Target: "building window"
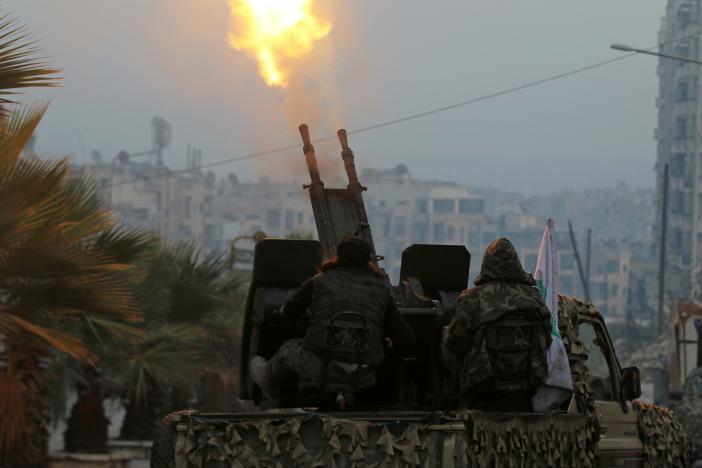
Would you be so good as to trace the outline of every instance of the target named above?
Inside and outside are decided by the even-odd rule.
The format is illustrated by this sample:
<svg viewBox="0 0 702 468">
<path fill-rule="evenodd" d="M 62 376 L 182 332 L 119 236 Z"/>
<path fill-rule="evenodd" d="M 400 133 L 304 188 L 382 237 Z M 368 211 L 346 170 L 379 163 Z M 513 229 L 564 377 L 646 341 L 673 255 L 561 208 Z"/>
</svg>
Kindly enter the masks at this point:
<svg viewBox="0 0 702 468">
<path fill-rule="evenodd" d="M 414 223 L 412 229 L 412 242 L 420 243 L 424 243 L 428 241 L 428 223 L 421 222 L 423 223 Z"/>
<path fill-rule="evenodd" d="M 689 45 L 685 44 L 682 44 L 677 46 L 676 51 L 676 55 L 677 55 L 684 58 L 689 58 L 690 53 L 690 49 Z"/>
<path fill-rule="evenodd" d="M 277 231 L 280 227 L 280 211 L 277 209 L 268 209 L 266 215 L 266 223 L 267 229 L 273 231 Z"/>
<path fill-rule="evenodd" d="M 433 212 L 441 214 L 451 214 L 455 212 L 455 199 L 434 199 L 433 202 Z"/>
<path fill-rule="evenodd" d="M 572 286 L 572 279 L 573 279 L 572 275 L 563 275 L 560 279 L 560 283 L 561 291 L 559 292 L 566 294 L 573 294 L 574 292 Z"/>
<path fill-rule="evenodd" d="M 685 195 L 683 191 L 678 190 L 674 190 L 671 194 L 670 207 L 672 213 L 677 214 L 685 214 L 686 210 L 685 203 Z"/>
<path fill-rule="evenodd" d="M 681 177 L 685 175 L 685 161 L 686 157 L 685 153 L 674 153 L 671 159 L 670 170 L 672 177 Z"/>
<path fill-rule="evenodd" d="M 687 139 L 687 117 L 677 117 L 676 119 L 674 133 L 674 139 Z"/>
<path fill-rule="evenodd" d="M 618 259 L 614 260 L 608 260 L 606 266 L 606 272 L 609 273 L 618 273 L 620 268 L 620 264 Z"/>
<path fill-rule="evenodd" d="M 405 236 L 407 231 L 407 217 L 398 217 L 394 219 L 393 232 L 394 236 Z"/>
<path fill-rule="evenodd" d="M 690 10 L 686 9 L 681 9 L 676 12 L 677 19 L 677 28 L 680 29 L 685 28 L 690 22 L 691 17 L 691 13 Z"/>
<path fill-rule="evenodd" d="M 462 214 L 482 214 L 484 211 L 484 199 L 459 199 L 459 212 Z"/>
<path fill-rule="evenodd" d="M 686 80 L 677 81 L 675 93 L 675 98 L 676 102 L 682 102 L 686 101 L 690 99 L 689 92 L 689 82 Z"/>
<path fill-rule="evenodd" d="M 470 247 L 476 249 L 480 246 L 481 240 L 481 231 L 479 227 L 475 226 L 470 226 L 468 234 L 468 243 Z"/>
<path fill-rule="evenodd" d="M 445 229 L 444 223 L 434 223 L 433 226 L 433 241 L 436 242 L 442 242 L 444 241 Z"/>
<path fill-rule="evenodd" d="M 425 198 L 419 198 L 415 201 L 416 205 L 416 209 L 417 213 L 422 214 L 427 214 L 428 210 L 428 200 Z"/>
<path fill-rule="evenodd" d="M 295 216 L 295 212 L 292 210 L 286 210 L 285 215 L 285 229 L 288 230 L 292 230 L 294 227 Z"/>
<path fill-rule="evenodd" d="M 446 229 L 446 240 L 449 241 L 453 241 L 454 239 L 455 234 L 455 230 L 453 226 L 448 226 Z"/>
</svg>

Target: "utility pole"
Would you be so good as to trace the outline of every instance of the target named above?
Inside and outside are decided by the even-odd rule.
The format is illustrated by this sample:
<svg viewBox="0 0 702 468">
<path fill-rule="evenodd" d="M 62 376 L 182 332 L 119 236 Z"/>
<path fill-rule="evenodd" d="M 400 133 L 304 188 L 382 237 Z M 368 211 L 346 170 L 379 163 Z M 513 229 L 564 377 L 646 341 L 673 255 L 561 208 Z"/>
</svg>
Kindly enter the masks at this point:
<svg viewBox="0 0 702 468">
<path fill-rule="evenodd" d="M 590 302 L 589 284 L 586 280 L 576 241 L 574 232 L 572 224 L 570 220 L 568 220 L 568 224 L 571 242 L 579 274 L 585 295 L 586 302 Z"/>
<path fill-rule="evenodd" d="M 661 220 L 661 228 L 659 252 L 659 294 L 658 315 L 657 320 L 652 320 L 656 327 L 657 337 L 664 332 L 664 316 L 665 282 L 666 258 L 667 228 L 668 197 L 669 177 L 669 167 L 667 163 L 664 165 L 663 180 L 662 207 Z"/>
<path fill-rule="evenodd" d="M 586 255 L 585 280 L 587 285 L 587 289 L 589 292 L 590 282 L 590 278 L 591 256 L 591 230 L 589 227 L 587 234 Z"/>
</svg>

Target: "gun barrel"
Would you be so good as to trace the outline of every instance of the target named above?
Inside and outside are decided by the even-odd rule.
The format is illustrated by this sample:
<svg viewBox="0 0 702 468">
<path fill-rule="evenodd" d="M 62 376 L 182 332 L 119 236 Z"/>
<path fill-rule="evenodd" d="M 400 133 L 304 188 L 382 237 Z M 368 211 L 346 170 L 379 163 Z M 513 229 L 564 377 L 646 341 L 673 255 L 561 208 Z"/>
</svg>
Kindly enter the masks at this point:
<svg viewBox="0 0 702 468">
<path fill-rule="evenodd" d="M 303 142 L 303 150 L 310 175 L 312 184 L 320 184 L 321 180 L 314 147 L 311 142 L 308 125 L 306 124 L 300 124 L 299 129 Z"/>
<path fill-rule="evenodd" d="M 360 185 L 355 166 L 354 154 L 348 144 L 348 137 L 345 129 L 340 129 L 336 132 L 342 148 L 341 155 L 348 178 L 349 182 L 349 187 L 362 191 L 366 189 Z"/>
<path fill-rule="evenodd" d="M 349 182 L 347 190 L 353 198 L 357 217 L 359 224 L 357 231 L 361 237 L 368 241 L 372 248 L 373 256 L 376 253 L 370 226 L 363 199 L 362 192 L 366 190 L 366 187 L 362 186 L 358 178 L 355 166 L 355 160 L 353 151 L 349 147 L 347 133 L 345 129 L 338 129 L 337 135 L 342 148 L 341 154 L 342 158 Z"/>
</svg>

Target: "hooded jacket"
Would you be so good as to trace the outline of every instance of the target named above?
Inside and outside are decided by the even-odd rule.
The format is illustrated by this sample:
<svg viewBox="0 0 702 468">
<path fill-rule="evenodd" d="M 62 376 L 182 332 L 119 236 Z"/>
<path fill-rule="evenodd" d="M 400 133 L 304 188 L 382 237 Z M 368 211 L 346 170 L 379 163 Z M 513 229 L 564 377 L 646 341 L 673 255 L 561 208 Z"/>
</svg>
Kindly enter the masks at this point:
<svg viewBox="0 0 702 468">
<path fill-rule="evenodd" d="M 529 374 L 532 379 L 543 381 L 547 372 L 546 353 L 551 337 L 551 317 L 531 275 L 524 271 L 515 249 L 507 238 L 499 238 L 489 245 L 484 256 L 480 273 L 474 282 L 475 287 L 462 292 L 457 303 L 454 316 L 445 339 L 442 352 L 445 364 L 454 376 L 454 386 L 460 388 L 460 393 L 468 396 L 491 390 L 490 382 L 494 375 L 495 361 L 487 354 L 485 332 L 487 325 L 517 318 L 536 324 L 537 333 L 532 339 L 538 352 L 534 353 Z M 532 386 L 539 382 L 531 382 Z"/>
</svg>

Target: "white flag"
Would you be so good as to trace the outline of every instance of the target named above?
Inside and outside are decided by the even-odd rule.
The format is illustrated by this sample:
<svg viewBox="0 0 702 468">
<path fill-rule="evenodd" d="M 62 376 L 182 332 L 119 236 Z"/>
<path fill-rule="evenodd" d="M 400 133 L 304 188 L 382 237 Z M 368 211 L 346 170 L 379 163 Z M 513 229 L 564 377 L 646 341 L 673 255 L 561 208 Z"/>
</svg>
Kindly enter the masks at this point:
<svg viewBox="0 0 702 468">
<path fill-rule="evenodd" d="M 546 304 L 551 313 L 552 331 L 552 341 L 547 353 L 548 363 L 548 375 L 546 381 L 537 391 L 532 400 L 533 409 L 538 412 L 544 412 L 557 407 L 571 395 L 573 390 L 572 378 L 567 354 L 558 327 L 558 262 L 556 249 L 554 221 L 549 218 L 539 250 L 534 276 L 537 285 Z"/>
</svg>

